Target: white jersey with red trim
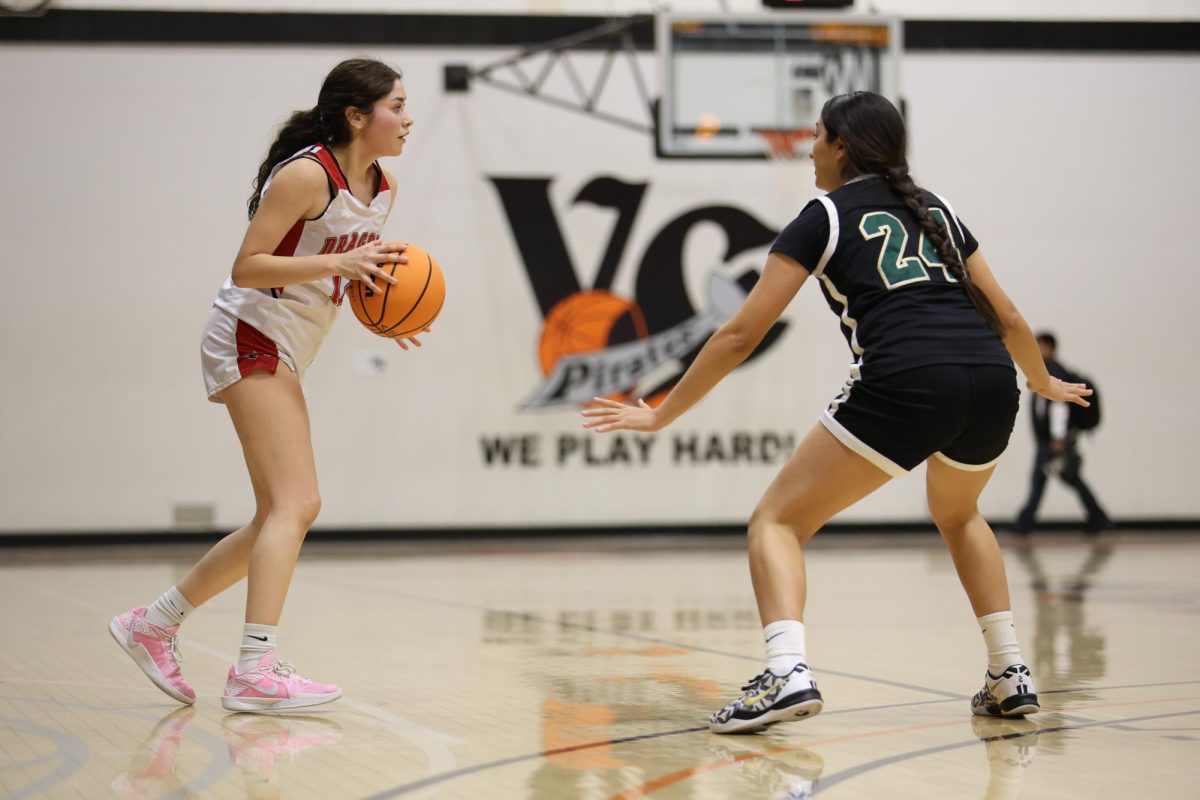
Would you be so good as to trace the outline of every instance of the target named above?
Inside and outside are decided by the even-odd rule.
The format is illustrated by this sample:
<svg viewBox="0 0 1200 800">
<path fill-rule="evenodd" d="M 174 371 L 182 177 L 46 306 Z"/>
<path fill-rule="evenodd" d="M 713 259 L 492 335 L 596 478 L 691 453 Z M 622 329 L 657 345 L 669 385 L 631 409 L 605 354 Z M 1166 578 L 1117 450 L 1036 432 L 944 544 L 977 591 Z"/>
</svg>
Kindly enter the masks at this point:
<svg viewBox="0 0 1200 800">
<path fill-rule="evenodd" d="M 310 365 L 333 323 L 345 294 L 346 280 L 338 276 L 271 289 L 237 287 L 229 277 L 215 298 L 214 305 L 259 330 L 289 356 L 301 375 Z M 381 168 L 375 165 L 379 173 L 379 191 L 368 205 L 351 193 L 346 179 L 335 159 L 324 145 L 316 144 L 301 151 L 274 167 L 262 189 L 264 195 L 271 181 L 281 168 L 297 158 L 308 158 L 318 161 L 327 173 L 332 199 L 319 218 L 298 220 L 283 238 L 273 253 L 279 256 L 305 256 L 344 252 L 379 238 L 390 207 L 392 191 Z"/>
</svg>

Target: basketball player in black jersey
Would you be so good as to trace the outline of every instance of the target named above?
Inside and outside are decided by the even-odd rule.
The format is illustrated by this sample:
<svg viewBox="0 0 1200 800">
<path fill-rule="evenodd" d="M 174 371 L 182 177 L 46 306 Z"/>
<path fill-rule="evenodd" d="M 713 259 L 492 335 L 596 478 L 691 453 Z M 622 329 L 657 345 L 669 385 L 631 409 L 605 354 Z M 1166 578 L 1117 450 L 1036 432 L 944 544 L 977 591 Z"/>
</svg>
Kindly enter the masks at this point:
<svg viewBox="0 0 1200 800">
<path fill-rule="evenodd" d="M 1017 644 L 1003 560 L 993 534 L 976 503 L 1010 437 L 1018 404 L 1014 359 L 1032 390 L 1050 400 L 1087 405 L 1088 388 L 1050 377 L 1030 328 L 992 274 L 972 235 L 942 198 L 917 187 L 907 171 L 905 122 L 890 101 L 873 93 L 857 92 L 832 98 L 823 107 L 812 152 L 817 186 L 829 194 L 809 203 L 775 241 L 761 277 L 739 311 L 712 336 L 683 377 L 658 408 L 627 405 L 601 398 L 583 412 L 587 426 L 601 433 L 616 430 L 657 431 L 679 417 L 752 352 L 809 276 L 816 278 L 849 343 L 854 360 L 847 383 L 768 488 L 749 521 L 748 539 L 751 573 L 766 642 L 767 668 L 744 686 L 740 697 L 710 716 L 709 729 L 719 733 L 752 732 L 774 723 L 810 717 L 822 709 L 822 699 L 806 661 L 803 616 L 807 590 L 802 547 L 829 518 L 886 483 L 925 462 L 929 505 L 984 634 L 989 657 L 984 687 L 972 698 L 972 713 L 985 716 L 1020 716 L 1040 709 L 1033 684 Z"/>
</svg>

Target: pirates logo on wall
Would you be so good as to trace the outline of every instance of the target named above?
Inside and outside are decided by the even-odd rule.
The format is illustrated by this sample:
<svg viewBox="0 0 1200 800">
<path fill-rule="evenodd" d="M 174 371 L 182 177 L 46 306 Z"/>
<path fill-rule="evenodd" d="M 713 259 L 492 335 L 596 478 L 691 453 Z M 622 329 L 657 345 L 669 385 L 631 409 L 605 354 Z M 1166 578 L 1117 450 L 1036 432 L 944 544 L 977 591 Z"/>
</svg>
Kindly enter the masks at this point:
<svg viewBox="0 0 1200 800">
<path fill-rule="evenodd" d="M 699 309 L 693 304 L 684 281 L 685 241 L 694 227 L 704 224 L 716 225 L 724 232 L 726 247 L 714 263 L 723 264 L 773 241 L 778 233 L 745 211 L 729 206 L 706 206 L 687 211 L 665 225 L 650 241 L 637 269 L 633 299 L 619 296 L 610 290 L 647 186 L 599 176 L 585 185 L 572 200 L 572 205 L 585 203 L 615 210 L 618 215 L 592 287 L 581 286 L 549 195 L 550 178 L 493 178 L 544 320 L 537 355 L 544 380 L 523 403 L 523 409 L 576 408 L 597 395 L 623 400 L 640 396 L 655 404 L 677 381 L 715 329 L 735 312 L 759 277 L 759 271 L 749 268 L 733 279 L 713 269 L 707 277 L 707 296 Z M 774 345 L 787 323 L 776 322 L 747 363 Z"/>
</svg>

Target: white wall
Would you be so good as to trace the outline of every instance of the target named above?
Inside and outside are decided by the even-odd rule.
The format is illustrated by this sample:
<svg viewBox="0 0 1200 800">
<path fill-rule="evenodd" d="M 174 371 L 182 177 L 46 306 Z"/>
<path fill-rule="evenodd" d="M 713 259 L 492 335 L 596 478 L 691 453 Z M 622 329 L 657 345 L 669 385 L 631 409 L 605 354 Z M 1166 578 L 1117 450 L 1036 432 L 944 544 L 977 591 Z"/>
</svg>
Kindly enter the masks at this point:
<svg viewBox="0 0 1200 800">
<path fill-rule="evenodd" d="M 311 106 L 322 76 L 347 48 L 2 46 L 0 58 L 0 97 L 9 124 L 0 127 L 2 268 L 9 289 L 0 301 L 0 374 L 5 375 L 0 433 L 0 530 L 165 528 L 177 503 L 214 503 L 220 526 L 237 526 L 253 509 L 238 446 L 224 411 L 205 402 L 196 353 L 200 328 L 244 230 L 244 199 L 271 130 L 291 109 Z M 370 53 L 402 66 L 417 125 L 405 156 L 393 162 L 401 192 L 386 235 L 421 243 L 442 262 L 450 283 L 448 307 L 421 352 L 402 353 L 343 316 L 306 381 L 327 526 L 439 526 L 737 522 L 746 516 L 778 465 L 675 465 L 664 457 L 674 432 L 803 434 L 846 377 L 847 349 L 813 286 L 786 313 L 791 328 L 766 356 L 738 371 L 656 443 L 647 466 L 554 466 L 550 450 L 536 468 L 486 468 L 479 453 L 481 435 L 529 433 L 551 447 L 558 437 L 581 434 L 574 411 L 522 413 L 517 408 L 540 382 L 535 353 L 542 321 L 489 175 L 553 177 L 552 200 L 585 285 L 604 250 L 612 215 L 570 201 L 586 182 L 603 175 L 650 184 L 613 291 L 631 293 L 637 262 L 664 224 L 697 205 L 729 204 L 778 229 L 815 193 L 809 166 L 777 167 L 764 163 L 655 161 L 649 137 L 478 85 L 467 95 L 442 94 L 442 66 L 449 62 L 484 63 L 511 50 L 378 49 Z M 917 178 L 951 199 L 1031 323 L 1059 331 L 1064 360 L 1092 373 L 1104 391 L 1106 424 L 1086 450 L 1088 477 L 1114 517 L 1200 517 L 1200 496 L 1189 488 L 1200 430 L 1191 399 L 1199 390 L 1190 319 L 1200 288 L 1187 235 L 1200 217 L 1200 171 L 1193 147 L 1200 135 L 1200 109 L 1188 99 L 1200 79 L 1200 59 L 1182 56 L 910 54 L 902 64 Z M 1007 517 L 1022 501 L 1031 454 L 1025 415 L 984 501 L 985 514 Z M 698 306 L 709 272 L 734 273 L 761 262 L 762 251 L 722 265 L 720 232 L 708 227 L 688 240 L 687 278 Z M 917 520 L 925 513 L 920 477 L 894 483 L 843 516 L 848 520 Z M 1044 507 L 1048 516 L 1076 515 L 1073 498 L 1052 489 Z M 613 108 L 636 114 L 632 81 L 614 81 Z M 364 375 L 356 366 L 369 353 L 387 359 L 384 374 Z"/>
</svg>

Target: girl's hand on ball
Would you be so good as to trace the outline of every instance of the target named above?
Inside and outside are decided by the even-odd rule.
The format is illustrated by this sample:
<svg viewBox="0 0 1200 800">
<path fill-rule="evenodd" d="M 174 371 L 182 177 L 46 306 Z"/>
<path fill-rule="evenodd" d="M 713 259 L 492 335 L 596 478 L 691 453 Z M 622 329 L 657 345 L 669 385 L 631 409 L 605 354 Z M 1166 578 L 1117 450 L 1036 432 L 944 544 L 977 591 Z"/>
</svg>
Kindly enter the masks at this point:
<svg viewBox="0 0 1200 800">
<path fill-rule="evenodd" d="M 398 284 L 397 280 L 380 266 L 395 263 L 406 263 L 408 259 L 402 252 L 403 245 L 388 243 L 376 240 L 355 248 L 337 256 L 334 262 L 334 273 L 350 280 L 360 280 L 370 291 L 377 292 L 383 291 L 374 280 L 381 279 L 392 284 Z"/>
<path fill-rule="evenodd" d="M 445 281 L 438 263 L 420 247 L 402 242 L 370 243 L 352 252 L 353 257 L 345 263 L 356 268 L 364 277 L 352 285 L 347 293 L 349 304 L 359 322 L 374 335 L 395 339 L 398 346 L 405 350 L 422 345 L 419 338 L 437 318 L 445 302 Z M 384 280 L 379 279 L 379 272 L 384 273 Z M 382 292 L 371 287 L 382 287 Z"/>
</svg>

